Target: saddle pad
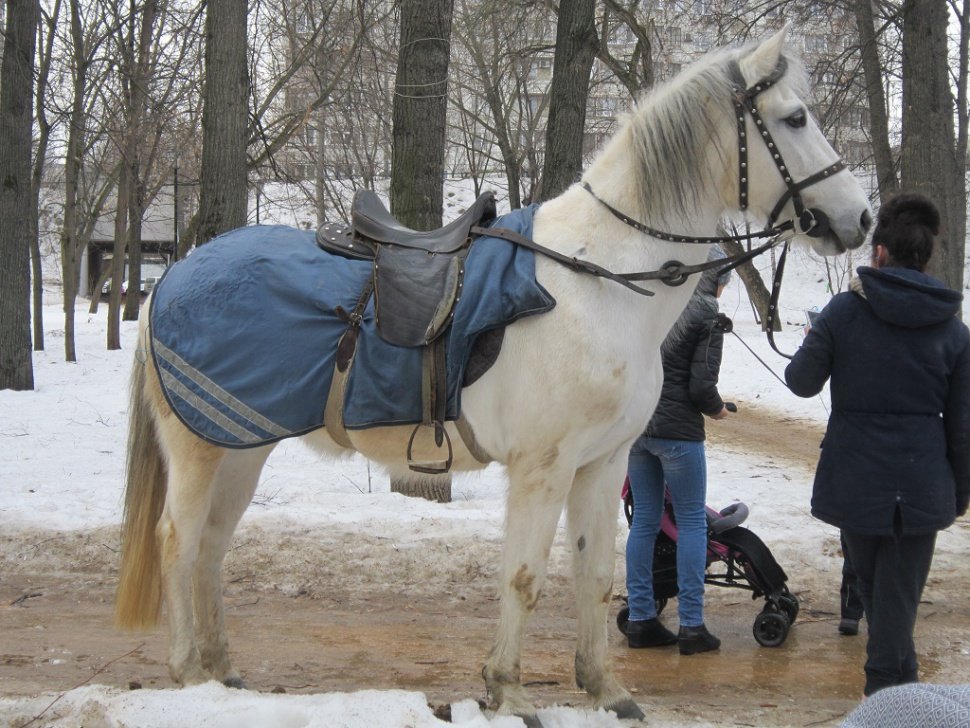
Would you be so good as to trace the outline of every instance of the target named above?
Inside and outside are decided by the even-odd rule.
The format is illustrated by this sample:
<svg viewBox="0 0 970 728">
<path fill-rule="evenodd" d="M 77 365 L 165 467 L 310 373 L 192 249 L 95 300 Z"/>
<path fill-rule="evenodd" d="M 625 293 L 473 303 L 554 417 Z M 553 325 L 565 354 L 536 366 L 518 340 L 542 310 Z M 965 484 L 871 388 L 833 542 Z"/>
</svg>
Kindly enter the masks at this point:
<svg viewBox="0 0 970 728">
<path fill-rule="evenodd" d="M 150 314 L 152 354 L 168 402 L 184 424 L 203 439 L 225 447 L 244 448 L 265 444 L 320 428 L 333 371 L 336 343 L 348 326 L 335 309 L 353 310 L 374 263 L 332 255 L 317 247 L 313 232 L 284 226 L 254 226 L 231 231 L 200 247 L 168 270 L 153 292 Z M 556 302 L 535 279 L 534 252 L 497 238 L 476 238 L 467 259 L 463 294 L 457 306 L 447 345 L 448 394 L 447 420 L 459 416 L 462 383 L 471 348 L 479 334 L 552 309 Z M 345 393 L 345 425 L 349 430 L 422 421 L 421 382 L 421 349 L 389 345 L 377 334 L 372 299 L 365 310 L 356 357 Z M 492 223 L 530 236 L 535 207 L 520 209 Z"/>
</svg>

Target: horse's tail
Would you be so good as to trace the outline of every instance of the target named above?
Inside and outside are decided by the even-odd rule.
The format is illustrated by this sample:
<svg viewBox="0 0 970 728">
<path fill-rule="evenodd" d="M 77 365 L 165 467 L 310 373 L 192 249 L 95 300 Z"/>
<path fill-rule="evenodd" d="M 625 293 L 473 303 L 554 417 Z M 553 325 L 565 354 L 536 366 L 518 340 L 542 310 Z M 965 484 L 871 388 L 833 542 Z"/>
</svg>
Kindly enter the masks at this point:
<svg viewBox="0 0 970 728">
<path fill-rule="evenodd" d="M 160 560 L 156 529 L 165 502 L 167 469 L 156 434 L 149 393 L 146 389 L 150 364 L 147 346 L 137 352 L 131 380 L 125 499 L 122 529 L 122 556 L 115 612 L 115 625 L 127 629 L 147 629 L 157 624 L 160 618 L 162 598 Z"/>
</svg>

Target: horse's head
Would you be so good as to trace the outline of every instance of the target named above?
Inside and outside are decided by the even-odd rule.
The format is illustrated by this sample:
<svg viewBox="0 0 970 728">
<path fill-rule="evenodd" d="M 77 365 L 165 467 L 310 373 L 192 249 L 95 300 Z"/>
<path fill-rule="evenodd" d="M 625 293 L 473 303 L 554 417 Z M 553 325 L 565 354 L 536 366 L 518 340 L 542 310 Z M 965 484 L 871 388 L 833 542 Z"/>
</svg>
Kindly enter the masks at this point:
<svg viewBox="0 0 970 728">
<path fill-rule="evenodd" d="M 738 205 L 772 222 L 794 219 L 797 232 L 820 254 L 833 255 L 861 246 L 872 221 L 868 198 L 855 177 L 844 168 L 839 156 L 825 138 L 806 106 L 804 91 L 806 87 L 804 71 L 782 53 L 787 33 L 783 30 L 758 45 L 740 50 L 734 60 L 729 62 L 729 72 L 736 87 L 733 105 L 738 124 Z"/>
</svg>

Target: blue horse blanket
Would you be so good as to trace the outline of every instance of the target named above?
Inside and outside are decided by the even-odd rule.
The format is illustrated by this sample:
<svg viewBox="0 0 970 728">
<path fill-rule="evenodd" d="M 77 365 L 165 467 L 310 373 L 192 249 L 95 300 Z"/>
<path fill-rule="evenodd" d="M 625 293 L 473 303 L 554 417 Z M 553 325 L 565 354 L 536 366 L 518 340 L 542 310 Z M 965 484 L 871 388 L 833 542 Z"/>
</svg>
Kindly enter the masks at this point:
<svg viewBox="0 0 970 728">
<path fill-rule="evenodd" d="M 201 438 L 224 447 L 241 448 L 257 446 L 320 429 L 333 372 L 337 341 L 348 326 L 335 309 L 353 310 L 374 264 L 333 255 L 316 246 L 314 232 L 283 226 L 257 226 L 238 229 L 217 237 L 171 267 L 153 291 L 150 315 L 152 354 L 167 400 L 179 418 Z M 447 420 L 458 419 L 462 384 L 473 342 L 484 332 L 551 309 L 556 302 L 535 279 L 534 252 L 496 237 L 476 238 L 465 262 L 464 290 L 455 308 L 446 351 L 448 379 Z M 361 327 L 358 348 L 345 393 L 344 422 L 348 429 L 421 422 L 421 348 L 391 346 L 377 333 L 372 297 Z M 492 223 L 530 237 L 534 206 L 504 216 Z"/>
</svg>

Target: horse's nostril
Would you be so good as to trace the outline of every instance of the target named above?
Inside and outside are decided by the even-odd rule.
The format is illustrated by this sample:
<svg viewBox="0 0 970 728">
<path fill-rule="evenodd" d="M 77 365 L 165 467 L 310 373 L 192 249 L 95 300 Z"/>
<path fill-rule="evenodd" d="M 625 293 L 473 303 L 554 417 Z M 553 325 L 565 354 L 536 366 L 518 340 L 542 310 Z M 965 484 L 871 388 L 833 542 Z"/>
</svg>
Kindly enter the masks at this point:
<svg viewBox="0 0 970 728">
<path fill-rule="evenodd" d="M 872 216 L 869 210 L 866 210 L 862 213 L 860 222 L 863 229 L 867 231 L 871 226 L 872 222 Z"/>
</svg>

